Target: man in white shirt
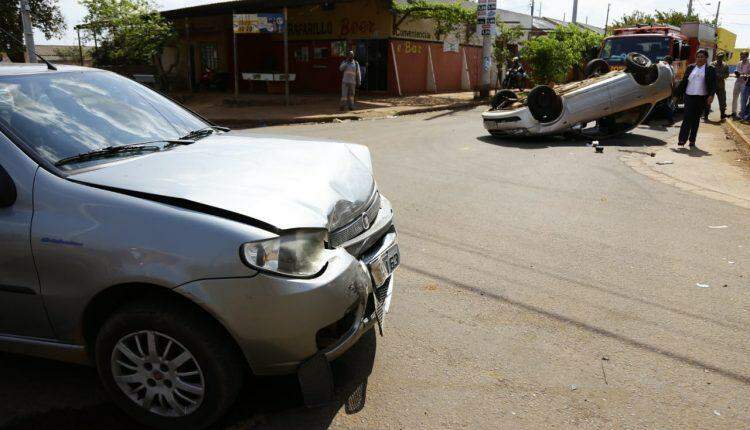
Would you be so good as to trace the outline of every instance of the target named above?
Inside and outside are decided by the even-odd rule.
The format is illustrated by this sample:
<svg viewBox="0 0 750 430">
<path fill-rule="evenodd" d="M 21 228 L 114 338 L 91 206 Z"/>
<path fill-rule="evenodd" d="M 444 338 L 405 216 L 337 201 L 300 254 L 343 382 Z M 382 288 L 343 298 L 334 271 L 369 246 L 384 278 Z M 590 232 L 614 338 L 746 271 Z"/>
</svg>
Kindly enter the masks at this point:
<svg viewBox="0 0 750 430">
<path fill-rule="evenodd" d="M 354 99 L 357 86 L 361 85 L 361 72 L 359 64 L 354 58 L 354 51 L 349 51 L 346 59 L 340 64 L 340 69 L 343 73 L 342 82 L 342 91 L 340 107 L 343 111 L 347 106 L 349 110 L 354 110 Z"/>
<path fill-rule="evenodd" d="M 712 103 L 716 88 L 716 70 L 712 65 L 707 64 L 708 52 L 704 49 L 700 49 L 696 55 L 696 62 L 688 67 L 678 87 L 677 95 L 684 95 L 684 115 L 679 134 L 678 145 L 683 146 L 689 141 L 690 147 L 695 148 L 700 119 L 703 112 Z"/>
<path fill-rule="evenodd" d="M 747 82 L 748 76 L 750 73 L 750 61 L 748 58 L 748 52 L 742 52 L 740 55 L 740 61 L 735 72 L 736 81 L 733 88 L 732 109 L 732 117 L 736 117 L 738 113 L 737 107 L 740 96 Z M 741 106 L 741 112 L 745 106 Z"/>
</svg>

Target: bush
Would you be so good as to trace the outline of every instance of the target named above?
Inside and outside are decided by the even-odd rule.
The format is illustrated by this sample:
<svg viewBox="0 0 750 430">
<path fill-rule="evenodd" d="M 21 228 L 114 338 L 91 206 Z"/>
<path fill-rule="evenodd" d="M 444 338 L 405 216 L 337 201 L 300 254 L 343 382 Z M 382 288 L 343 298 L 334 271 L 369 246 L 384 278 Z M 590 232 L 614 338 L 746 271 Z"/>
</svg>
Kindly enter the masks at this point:
<svg viewBox="0 0 750 430">
<path fill-rule="evenodd" d="M 552 37 L 548 36 L 541 36 L 528 41 L 523 49 L 522 54 L 523 59 L 530 67 L 530 73 L 533 80 L 538 84 L 546 84 L 563 81 L 566 75 L 575 58 L 569 47 Z"/>
</svg>

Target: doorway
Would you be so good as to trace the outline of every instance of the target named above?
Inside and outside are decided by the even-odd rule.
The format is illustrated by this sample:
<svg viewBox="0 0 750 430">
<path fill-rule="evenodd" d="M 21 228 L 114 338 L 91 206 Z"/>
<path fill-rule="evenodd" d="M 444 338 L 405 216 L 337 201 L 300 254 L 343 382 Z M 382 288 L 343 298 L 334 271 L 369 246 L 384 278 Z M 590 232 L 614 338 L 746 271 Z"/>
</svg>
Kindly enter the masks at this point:
<svg viewBox="0 0 750 430">
<path fill-rule="evenodd" d="M 362 75 L 362 89 L 369 91 L 387 91 L 388 51 L 388 40 L 359 40 L 356 46 L 356 58 L 360 64 Z"/>
</svg>

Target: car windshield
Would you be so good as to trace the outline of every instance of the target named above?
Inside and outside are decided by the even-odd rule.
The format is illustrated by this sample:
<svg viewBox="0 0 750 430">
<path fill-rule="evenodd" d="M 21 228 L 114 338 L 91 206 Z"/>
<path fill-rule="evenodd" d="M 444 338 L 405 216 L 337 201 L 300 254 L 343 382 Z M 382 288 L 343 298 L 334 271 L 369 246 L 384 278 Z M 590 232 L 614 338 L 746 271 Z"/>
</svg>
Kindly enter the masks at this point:
<svg viewBox="0 0 750 430">
<path fill-rule="evenodd" d="M 17 136 L 43 158 L 53 164 L 67 158 L 108 148 L 171 139 L 178 139 L 194 131 L 208 127 L 207 123 L 170 100 L 143 86 L 113 73 L 101 71 L 77 71 L 0 77 L 0 124 Z M 112 157 L 123 157 L 139 155 L 136 151 L 112 151 Z M 87 166 L 107 162 L 108 157 L 99 157 L 84 160 Z M 70 169 L 81 167 L 80 163 L 74 163 L 61 168 Z"/>
<path fill-rule="evenodd" d="M 610 38 L 606 40 L 602 51 L 601 58 L 614 62 L 624 62 L 627 55 L 631 52 L 638 52 L 650 58 L 652 62 L 662 61 L 665 56 L 670 55 L 670 38 L 661 36 L 626 36 Z"/>
</svg>

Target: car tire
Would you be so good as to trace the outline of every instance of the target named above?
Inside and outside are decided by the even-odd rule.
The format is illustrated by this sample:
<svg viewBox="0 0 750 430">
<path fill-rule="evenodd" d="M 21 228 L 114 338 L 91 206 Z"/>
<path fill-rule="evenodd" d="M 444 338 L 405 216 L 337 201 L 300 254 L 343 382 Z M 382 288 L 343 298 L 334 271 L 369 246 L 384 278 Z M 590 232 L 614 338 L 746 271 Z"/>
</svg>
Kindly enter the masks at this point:
<svg viewBox="0 0 750 430">
<path fill-rule="evenodd" d="M 537 121 L 544 123 L 551 122 L 559 118 L 563 111 L 562 98 L 551 87 L 544 85 L 539 85 L 532 89 L 527 98 L 527 102 L 530 113 Z"/>
<path fill-rule="evenodd" d="M 95 359 L 99 375 L 106 390 L 116 405 L 137 421 L 149 427 L 173 429 L 201 429 L 209 426 L 221 418 L 235 401 L 241 388 L 246 370 L 245 362 L 233 341 L 214 321 L 187 305 L 165 302 L 144 302 L 126 305 L 109 318 L 98 333 L 95 346 Z M 147 402 L 151 404 L 147 410 L 144 406 Z"/>
<path fill-rule="evenodd" d="M 491 109 L 493 110 L 500 109 L 506 106 L 509 101 L 518 101 L 518 95 L 512 90 L 505 89 L 496 93 L 492 99 L 491 104 Z"/>
<path fill-rule="evenodd" d="M 610 66 L 605 60 L 597 58 L 592 60 L 586 65 L 584 70 L 584 74 L 586 78 L 590 78 L 603 75 L 610 72 Z"/>
<path fill-rule="evenodd" d="M 640 53 L 636 52 L 630 52 L 626 57 L 625 61 L 626 67 L 626 71 L 636 74 L 648 72 L 652 65 L 652 61 L 646 56 Z"/>
</svg>

